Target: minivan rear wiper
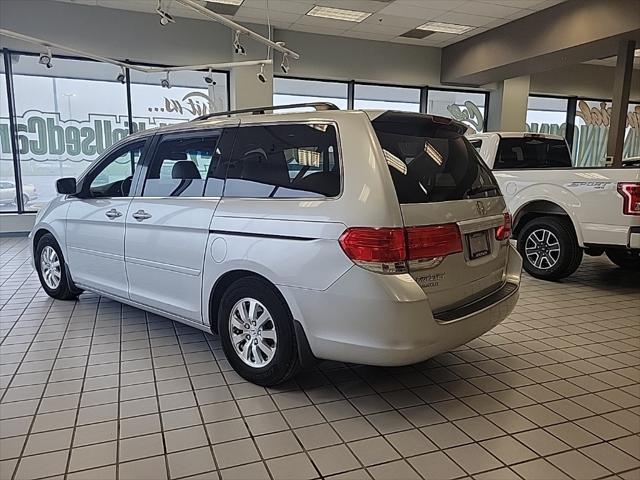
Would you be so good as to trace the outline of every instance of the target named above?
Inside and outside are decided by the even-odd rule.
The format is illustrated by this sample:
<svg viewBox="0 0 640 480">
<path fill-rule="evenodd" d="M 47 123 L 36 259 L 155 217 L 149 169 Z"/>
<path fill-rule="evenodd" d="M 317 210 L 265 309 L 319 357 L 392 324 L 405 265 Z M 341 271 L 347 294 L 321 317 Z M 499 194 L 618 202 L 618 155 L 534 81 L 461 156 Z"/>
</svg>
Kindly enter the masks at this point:
<svg viewBox="0 0 640 480">
<path fill-rule="evenodd" d="M 499 192 L 499 190 L 498 186 L 494 185 L 483 185 L 485 186 L 474 187 L 467 190 L 464 195 L 466 196 L 470 196 L 482 193 L 490 192 L 495 191 Z"/>
</svg>

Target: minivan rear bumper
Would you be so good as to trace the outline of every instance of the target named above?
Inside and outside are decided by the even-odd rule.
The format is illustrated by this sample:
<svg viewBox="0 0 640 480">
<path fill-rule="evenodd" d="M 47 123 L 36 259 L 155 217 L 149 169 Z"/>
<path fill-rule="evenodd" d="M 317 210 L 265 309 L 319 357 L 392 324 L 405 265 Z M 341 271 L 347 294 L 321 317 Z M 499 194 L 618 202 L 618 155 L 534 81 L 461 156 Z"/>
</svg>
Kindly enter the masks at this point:
<svg viewBox="0 0 640 480">
<path fill-rule="evenodd" d="M 504 320 L 513 310 L 518 300 L 522 261 L 514 247 L 510 246 L 504 287 L 488 296 L 453 310 L 433 314 L 426 294 L 410 275 L 380 275 L 355 266 L 348 271 L 326 291 L 314 291 L 281 286 L 283 294 L 291 306 L 294 316 L 303 327 L 313 355 L 321 359 L 384 366 L 395 366 L 413 364 L 458 347 L 483 334 Z"/>
</svg>

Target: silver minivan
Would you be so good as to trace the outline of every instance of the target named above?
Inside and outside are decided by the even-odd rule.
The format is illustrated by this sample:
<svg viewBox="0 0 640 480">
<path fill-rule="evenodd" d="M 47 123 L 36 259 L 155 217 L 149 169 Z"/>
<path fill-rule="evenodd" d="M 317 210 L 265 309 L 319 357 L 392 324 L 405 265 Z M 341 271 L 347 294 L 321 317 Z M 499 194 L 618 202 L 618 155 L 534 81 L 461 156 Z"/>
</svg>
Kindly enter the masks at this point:
<svg viewBox="0 0 640 480">
<path fill-rule="evenodd" d="M 241 376 L 262 386 L 282 383 L 315 358 L 385 366 L 414 364 L 475 339 L 502 321 L 513 310 L 518 298 L 522 260 L 510 243 L 511 221 L 495 179 L 464 136 L 465 126 L 447 118 L 397 111 L 341 111 L 331 104 L 307 104 L 316 111 L 279 113 L 283 106 L 212 114 L 191 122 L 134 134 L 109 149 L 80 177 L 57 180 L 58 197 L 39 213 L 31 236 L 34 262 L 44 290 L 55 299 L 74 299 L 85 289 L 221 336 L 228 361 Z"/>
</svg>

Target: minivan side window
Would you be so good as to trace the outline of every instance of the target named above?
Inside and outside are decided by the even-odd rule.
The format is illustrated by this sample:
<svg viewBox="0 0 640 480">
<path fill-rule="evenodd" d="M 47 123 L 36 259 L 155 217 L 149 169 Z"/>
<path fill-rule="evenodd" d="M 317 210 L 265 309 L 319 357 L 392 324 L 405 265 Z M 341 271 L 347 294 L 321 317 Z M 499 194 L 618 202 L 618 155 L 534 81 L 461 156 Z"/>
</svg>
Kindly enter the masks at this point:
<svg viewBox="0 0 640 480">
<path fill-rule="evenodd" d="M 131 193 L 131 186 L 132 180 L 135 170 L 142 155 L 146 140 L 142 140 L 123 146 L 100 161 L 100 164 L 95 171 L 90 172 L 89 176 L 90 183 L 88 189 L 89 193 L 92 198 L 118 197 L 128 197 Z"/>
<path fill-rule="evenodd" d="M 239 127 L 228 169 L 224 196 L 231 197 L 258 198 L 323 198 L 339 196 L 340 191 L 340 170 L 336 128 L 330 124 L 281 124 Z"/>
<path fill-rule="evenodd" d="M 221 132 L 216 130 L 194 134 L 190 133 L 170 134 L 161 138 L 149 163 L 142 197 L 169 197 L 173 196 L 194 197 L 203 197 L 207 175 L 212 164 L 218 162 L 220 155 L 217 147 Z"/>
</svg>

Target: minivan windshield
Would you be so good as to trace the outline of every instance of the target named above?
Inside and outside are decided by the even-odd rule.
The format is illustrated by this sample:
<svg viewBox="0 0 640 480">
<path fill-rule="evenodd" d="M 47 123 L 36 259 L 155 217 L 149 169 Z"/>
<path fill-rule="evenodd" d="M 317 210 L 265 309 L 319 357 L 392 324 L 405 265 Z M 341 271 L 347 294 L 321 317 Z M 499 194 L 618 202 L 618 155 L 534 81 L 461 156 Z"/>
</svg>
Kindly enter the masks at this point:
<svg viewBox="0 0 640 480">
<path fill-rule="evenodd" d="M 384 153 L 400 204 L 439 202 L 492 197 L 501 195 L 497 182 L 476 151 L 464 136 L 463 128 L 457 123 L 446 123 L 447 119 L 442 119 L 440 123 L 432 117 L 420 114 L 388 111 L 373 120 L 372 124 Z"/>
</svg>

